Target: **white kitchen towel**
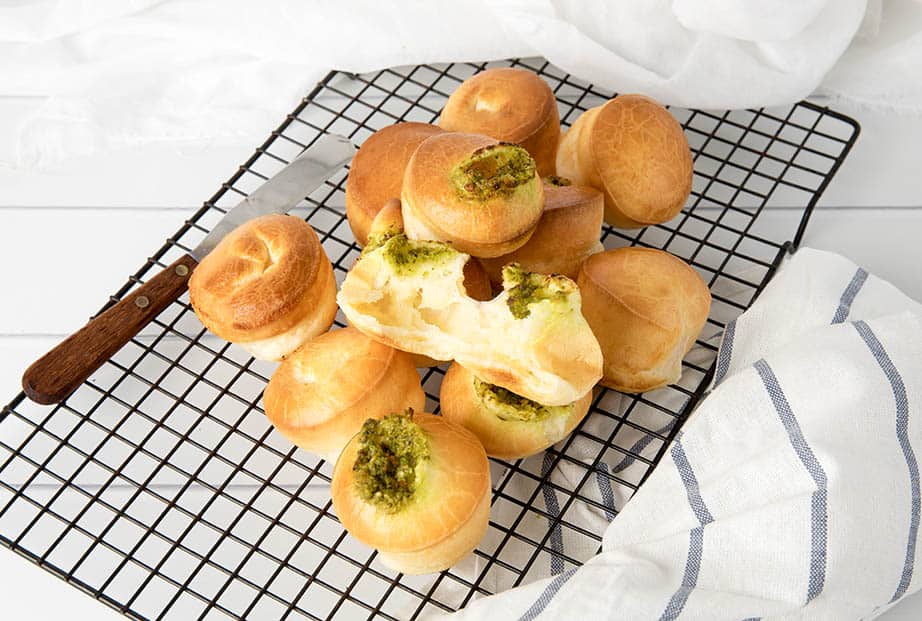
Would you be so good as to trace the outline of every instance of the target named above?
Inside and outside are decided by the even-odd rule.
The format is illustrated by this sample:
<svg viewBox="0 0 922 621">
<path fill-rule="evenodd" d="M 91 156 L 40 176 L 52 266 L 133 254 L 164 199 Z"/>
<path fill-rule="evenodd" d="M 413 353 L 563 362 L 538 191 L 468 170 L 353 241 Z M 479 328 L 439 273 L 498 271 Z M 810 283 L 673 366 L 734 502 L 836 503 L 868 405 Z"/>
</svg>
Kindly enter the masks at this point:
<svg viewBox="0 0 922 621">
<path fill-rule="evenodd" d="M 722 340 L 713 390 L 691 417 L 651 477 L 605 531 L 602 552 L 583 566 L 499 595 L 473 601 L 457 615 L 459 619 L 733 619 L 870 619 L 922 585 L 917 542 L 921 508 L 918 460 L 922 452 L 922 306 L 839 255 L 803 248 L 781 268 L 753 307 L 728 326 Z"/>
<path fill-rule="evenodd" d="M 292 0 L 73 0 L 66 2 L 30 0 L 0 5 L 0 95 L 37 98 L 36 109 L 17 132 L 18 156 L 6 165 L 46 168 L 75 155 L 129 148 L 153 142 L 169 142 L 187 150 L 212 148 L 215 144 L 257 144 L 329 68 L 364 71 L 402 64 L 448 61 L 479 61 L 529 55 L 543 56 L 576 76 L 618 92 L 644 92 L 672 105 L 721 109 L 791 103 L 818 89 L 830 96 L 911 112 L 922 110 L 918 60 L 922 57 L 922 0 L 783 0 L 771 3 L 729 0 L 433 0 L 406 2 L 394 0 L 347 0 L 303 2 Z M 834 66 L 829 84 L 822 80 Z"/>
</svg>

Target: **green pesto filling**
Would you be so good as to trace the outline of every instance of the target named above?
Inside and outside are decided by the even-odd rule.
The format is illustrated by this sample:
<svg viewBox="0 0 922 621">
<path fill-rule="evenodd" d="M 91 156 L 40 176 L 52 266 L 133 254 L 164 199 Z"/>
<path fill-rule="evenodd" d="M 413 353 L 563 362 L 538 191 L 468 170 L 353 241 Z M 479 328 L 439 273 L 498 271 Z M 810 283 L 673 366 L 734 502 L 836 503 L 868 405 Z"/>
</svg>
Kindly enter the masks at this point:
<svg viewBox="0 0 922 621">
<path fill-rule="evenodd" d="M 411 407 L 403 413 L 390 414 L 380 420 L 370 419 L 365 422 L 360 432 L 358 454 L 353 467 L 355 488 L 361 498 L 388 513 L 398 512 L 410 501 L 419 484 L 418 464 L 430 458 L 429 442 L 419 425 L 412 421 L 413 411 Z"/>
<path fill-rule="evenodd" d="M 516 262 L 505 266 L 502 271 L 504 287 L 508 293 L 507 304 L 512 315 L 517 319 L 524 319 L 530 315 L 530 305 L 543 300 L 548 300 L 554 302 L 565 302 L 569 294 L 575 290 L 575 283 L 566 277 L 559 275 L 546 275 L 524 271 Z"/>
<path fill-rule="evenodd" d="M 461 199 L 483 202 L 499 196 L 509 196 L 520 186 L 535 178 L 536 172 L 535 161 L 524 148 L 507 143 L 501 143 L 480 148 L 473 152 L 471 156 L 454 167 L 450 174 L 450 180 Z"/>
<path fill-rule="evenodd" d="M 411 240 L 403 233 L 396 233 L 380 242 L 376 237 L 373 243 L 380 243 L 377 247 L 383 247 L 383 256 L 397 275 L 408 276 L 418 275 L 424 267 L 439 263 L 454 256 L 457 252 L 444 242 Z"/>
<path fill-rule="evenodd" d="M 549 175 L 551 176 L 545 177 L 545 181 L 552 186 L 563 187 L 572 185 L 572 181 L 568 178 L 555 175 Z"/>
<path fill-rule="evenodd" d="M 385 231 L 375 234 L 369 234 L 366 246 L 363 249 L 362 254 L 373 251 L 381 247 L 390 239 L 400 234 L 400 229 L 396 226 L 390 226 Z"/>
<path fill-rule="evenodd" d="M 534 422 L 543 420 L 554 415 L 570 414 L 573 408 L 573 404 L 562 406 L 547 406 L 518 395 L 502 387 L 487 383 L 475 377 L 474 382 L 475 392 L 486 409 L 502 420 L 511 421 Z"/>
</svg>

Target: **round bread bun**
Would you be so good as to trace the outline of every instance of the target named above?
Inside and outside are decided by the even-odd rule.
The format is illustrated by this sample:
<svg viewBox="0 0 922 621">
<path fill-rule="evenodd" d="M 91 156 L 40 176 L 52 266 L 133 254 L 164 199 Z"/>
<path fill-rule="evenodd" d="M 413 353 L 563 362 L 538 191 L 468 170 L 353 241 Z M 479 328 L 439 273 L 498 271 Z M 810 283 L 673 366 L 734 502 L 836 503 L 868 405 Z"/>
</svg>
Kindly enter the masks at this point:
<svg viewBox="0 0 922 621">
<path fill-rule="evenodd" d="M 487 528 L 491 498 L 489 464 L 482 445 L 471 432 L 438 416 L 422 413 L 412 415 L 412 423 L 418 426 L 424 436 L 430 452 L 429 458 L 417 461 L 411 497 L 395 510 L 362 498 L 356 467 L 365 434 L 365 428 L 347 444 L 335 466 L 331 486 L 333 506 L 340 521 L 350 534 L 365 544 L 378 549 L 382 563 L 397 571 L 413 575 L 441 571 L 453 565 L 473 550 L 482 538 Z"/>
<path fill-rule="evenodd" d="M 627 393 L 639 393 L 674 383 L 680 378 L 682 358 L 691 348 L 704 325 L 709 313 L 711 298 L 708 287 L 694 269 L 678 258 L 662 250 L 634 247 L 605 251 L 592 256 L 583 263 L 577 280 L 582 296 L 582 311 L 600 344 L 604 357 L 602 385 Z"/>
<path fill-rule="evenodd" d="M 603 105 L 584 112 L 562 138 L 557 156 L 557 173 L 572 180 L 576 185 L 589 185 L 603 191 L 605 202 L 605 221 L 620 228 L 636 228 L 668 221 L 679 213 L 690 194 L 692 185 L 693 162 L 688 143 L 681 126 L 665 108 L 651 98 L 639 95 L 621 95 Z"/>
<path fill-rule="evenodd" d="M 272 376 L 265 390 L 263 398 L 266 416 L 279 432 L 299 447 L 334 461 L 348 441 L 357 433 L 368 418 L 380 418 L 393 411 L 402 411 L 409 407 L 421 411 L 425 406 L 425 397 L 418 374 L 408 354 L 374 341 L 351 326 L 318 336 L 307 342 L 285 359 Z"/>
<path fill-rule="evenodd" d="M 197 316 L 209 330 L 223 339 L 240 345 L 258 359 L 279 361 L 309 339 L 328 330 L 336 315 L 336 283 L 331 265 L 313 228 L 303 220 L 293 216 L 273 214 L 253 219 L 228 234 L 195 268 L 189 282 L 190 301 Z"/>
<path fill-rule="evenodd" d="M 534 72 L 518 68 L 492 68 L 468 78 L 450 96 L 441 113 L 439 125 L 447 131 L 488 135 L 498 140 L 518 144 L 527 150 L 535 160 L 539 174 L 545 176 L 554 174 L 557 148 L 560 137 L 559 113 L 554 95 L 549 85 Z"/>
<path fill-rule="evenodd" d="M 509 253 L 525 244 L 533 233 L 543 209 L 544 193 L 531 156 L 520 147 L 499 142 L 489 137 L 475 134 L 443 133 L 430 137 L 421 144 L 411 158 L 405 173 L 402 190 L 402 212 L 404 226 L 409 239 L 448 241 L 458 250 L 477 257 L 494 257 Z"/>
<path fill-rule="evenodd" d="M 483 445 L 488 456 L 504 459 L 518 459 L 538 453 L 566 437 L 586 415 L 592 401 L 592 391 L 568 406 L 541 406 L 486 383 L 481 382 L 469 371 L 458 363 L 453 363 L 448 369 L 441 385 L 440 400 L 441 413 L 444 418 L 465 427 L 476 435 Z M 538 418 L 528 421 L 530 409 L 536 406 L 540 408 Z M 496 399 L 498 394 L 500 399 L 510 397 L 504 401 Z"/>
<path fill-rule="evenodd" d="M 544 180 L 545 203 L 544 210 L 533 235 L 525 245 L 509 254 L 495 258 L 480 259 L 493 285 L 499 286 L 502 281 L 502 267 L 510 263 L 519 263 L 525 270 L 545 274 L 561 274 L 575 280 L 582 262 L 589 256 L 604 249 L 600 241 L 603 220 L 604 202 L 601 192 L 588 186 L 560 185 L 566 181 L 555 177 L 552 181 Z"/>
<path fill-rule="evenodd" d="M 352 160 L 345 190 L 345 202 L 348 221 L 357 242 L 362 246 L 366 244 L 372 221 L 388 199 L 399 198 L 405 169 L 414 151 L 425 139 L 442 131 L 439 127 L 419 122 L 404 122 L 382 128 L 366 139 Z"/>
</svg>

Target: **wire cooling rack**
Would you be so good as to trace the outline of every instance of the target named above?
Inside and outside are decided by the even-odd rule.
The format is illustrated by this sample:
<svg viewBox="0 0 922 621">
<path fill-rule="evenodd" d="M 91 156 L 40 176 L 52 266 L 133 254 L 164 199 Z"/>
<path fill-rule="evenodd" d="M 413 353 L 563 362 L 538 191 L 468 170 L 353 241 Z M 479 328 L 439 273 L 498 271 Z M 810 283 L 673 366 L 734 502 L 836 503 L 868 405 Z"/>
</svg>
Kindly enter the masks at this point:
<svg viewBox="0 0 922 621">
<path fill-rule="evenodd" d="M 860 128 L 853 120 L 807 102 L 786 109 L 717 112 L 672 109 L 684 128 L 695 156 L 693 193 L 684 211 L 672 222 L 635 231 L 603 230 L 607 248 L 635 244 L 663 248 L 690 262 L 712 287 L 714 303 L 706 331 L 685 361 L 681 383 L 636 397 L 605 390 L 596 394 L 590 415 L 569 438 L 539 456 L 514 462 L 492 461 L 493 505 L 488 533 L 472 557 L 439 575 L 409 577 L 387 570 L 372 551 L 346 535 L 332 511 L 328 489 L 332 466 L 294 448 L 271 429 L 261 408 L 261 393 L 273 369 L 203 331 L 185 296 L 166 310 L 63 403 L 51 409 L 16 396 L 0 416 L 0 540 L 14 551 L 131 618 L 168 619 L 415 619 L 435 610 L 451 611 L 478 597 L 579 565 L 598 550 L 605 525 L 646 478 L 711 379 L 719 331 L 757 297 L 786 252 L 800 240 L 814 205 L 852 146 Z M 390 69 L 362 76 L 331 72 L 202 208 L 111 299 L 110 304 L 199 242 L 224 212 L 327 131 L 348 135 L 358 144 L 380 127 L 402 120 L 434 121 L 446 98 L 462 80 L 489 66 L 515 65 L 535 70 L 553 87 L 564 125 L 611 95 L 536 59 L 481 64 L 443 64 Z M 340 281 L 358 253 L 343 213 L 345 169 L 296 208 L 318 231 Z M 780 203 L 804 207 L 796 233 L 761 227 L 764 206 Z M 431 408 L 435 408 L 443 369 L 432 369 L 422 376 Z"/>
</svg>

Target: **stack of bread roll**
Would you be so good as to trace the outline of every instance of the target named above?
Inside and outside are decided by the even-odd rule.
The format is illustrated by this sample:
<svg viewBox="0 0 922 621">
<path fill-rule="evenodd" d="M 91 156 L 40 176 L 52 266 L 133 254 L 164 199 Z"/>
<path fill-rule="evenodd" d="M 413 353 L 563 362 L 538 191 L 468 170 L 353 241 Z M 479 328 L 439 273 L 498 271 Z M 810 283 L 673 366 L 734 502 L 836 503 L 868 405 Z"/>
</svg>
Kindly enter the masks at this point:
<svg viewBox="0 0 922 621">
<path fill-rule="evenodd" d="M 473 550 L 486 530 L 490 506 L 489 456 L 513 460 L 535 454 L 568 436 L 590 411 L 596 384 L 627 392 L 644 392 L 679 380 L 682 360 L 703 326 L 711 306 L 708 287 L 688 264 L 660 250 L 631 247 L 605 251 L 600 241 L 604 221 L 615 227 L 640 227 L 663 222 L 678 215 L 691 190 L 692 158 L 681 127 L 665 108 L 646 96 L 624 95 L 583 113 L 562 136 L 554 93 L 539 76 L 521 68 L 486 69 L 461 84 L 447 101 L 438 124 L 398 123 L 369 136 L 354 158 L 346 186 L 346 215 L 362 253 L 337 292 L 330 263 L 310 225 L 292 216 L 269 216 L 250 221 L 228 236 L 201 262 L 190 280 L 190 302 L 207 328 L 263 359 L 281 361 L 264 394 L 265 413 L 277 430 L 299 447 L 336 462 L 330 491 L 338 518 L 354 537 L 379 550 L 382 561 L 399 572 L 422 573 L 444 570 Z M 441 417 L 425 412 L 426 400 L 415 366 L 451 361 L 440 387 Z M 351 325 L 329 333 L 338 305 Z"/>
</svg>

